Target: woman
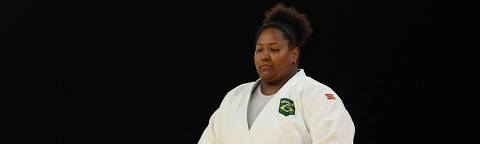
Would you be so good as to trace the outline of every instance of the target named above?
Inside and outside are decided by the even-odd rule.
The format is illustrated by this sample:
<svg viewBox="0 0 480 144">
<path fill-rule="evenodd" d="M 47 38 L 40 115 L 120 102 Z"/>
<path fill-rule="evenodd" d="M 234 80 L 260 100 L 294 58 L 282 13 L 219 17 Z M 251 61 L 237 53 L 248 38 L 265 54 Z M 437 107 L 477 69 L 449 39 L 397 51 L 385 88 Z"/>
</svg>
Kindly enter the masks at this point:
<svg viewBox="0 0 480 144">
<path fill-rule="evenodd" d="M 339 97 L 328 87 L 305 75 L 304 71 L 298 67 L 300 48 L 313 31 L 305 15 L 299 13 L 292 7 L 287 7 L 282 4 L 278 4 L 265 14 L 266 17 L 258 31 L 254 59 L 256 70 L 260 78 L 256 81 L 240 85 L 227 93 L 220 106 L 210 118 L 209 124 L 202 134 L 199 143 L 204 144 L 278 144 L 282 143 L 289 144 L 352 144 L 355 129 L 351 118 Z"/>
</svg>

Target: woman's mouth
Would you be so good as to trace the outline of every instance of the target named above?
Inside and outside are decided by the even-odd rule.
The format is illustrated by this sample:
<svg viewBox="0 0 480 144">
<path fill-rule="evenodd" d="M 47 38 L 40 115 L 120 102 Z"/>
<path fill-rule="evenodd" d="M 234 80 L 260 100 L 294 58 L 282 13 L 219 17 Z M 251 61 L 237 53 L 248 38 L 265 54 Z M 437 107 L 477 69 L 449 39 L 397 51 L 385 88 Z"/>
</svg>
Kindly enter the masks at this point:
<svg viewBox="0 0 480 144">
<path fill-rule="evenodd" d="M 261 65 L 260 68 L 261 71 L 267 71 L 272 69 L 272 66 L 268 65 Z"/>
</svg>

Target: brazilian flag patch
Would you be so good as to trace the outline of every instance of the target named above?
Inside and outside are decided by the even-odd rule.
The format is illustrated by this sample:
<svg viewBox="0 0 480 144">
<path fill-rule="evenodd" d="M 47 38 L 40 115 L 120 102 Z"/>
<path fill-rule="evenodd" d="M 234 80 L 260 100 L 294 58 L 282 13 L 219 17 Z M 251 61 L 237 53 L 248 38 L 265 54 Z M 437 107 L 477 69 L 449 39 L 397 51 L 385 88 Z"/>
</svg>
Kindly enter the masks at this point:
<svg viewBox="0 0 480 144">
<path fill-rule="evenodd" d="M 287 98 L 282 98 L 280 101 L 279 109 L 279 113 L 283 114 L 284 116 L 295 115 L 295 109 L 294 102 L 291 100 Z"/>
</svg>

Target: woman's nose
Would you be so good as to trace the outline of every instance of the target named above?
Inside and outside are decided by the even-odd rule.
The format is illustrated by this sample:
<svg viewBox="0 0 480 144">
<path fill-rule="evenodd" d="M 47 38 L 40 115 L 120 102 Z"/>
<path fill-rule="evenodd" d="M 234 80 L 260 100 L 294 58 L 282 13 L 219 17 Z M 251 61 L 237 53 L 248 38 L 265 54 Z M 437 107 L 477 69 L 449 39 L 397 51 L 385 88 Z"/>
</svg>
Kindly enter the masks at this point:
<svg viewBox="0 0 480 144">
<path fill-rule="evenodd" d="M 261 53 L 261 59 L 264 60 L 269 60 L 270 58 L 270 52 L 269 51 L 265 51 Z"/>
</svg>

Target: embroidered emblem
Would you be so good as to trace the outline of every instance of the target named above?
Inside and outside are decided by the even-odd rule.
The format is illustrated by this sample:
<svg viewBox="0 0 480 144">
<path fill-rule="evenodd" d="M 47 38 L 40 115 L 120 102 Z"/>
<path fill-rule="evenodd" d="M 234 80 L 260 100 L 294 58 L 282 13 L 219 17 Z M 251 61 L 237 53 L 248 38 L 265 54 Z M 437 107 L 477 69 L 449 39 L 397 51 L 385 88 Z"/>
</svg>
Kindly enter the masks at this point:
<svg viewBox="0 0 480 144">
<path fill-rule="evenodd" d="M 284 116 L 295 115 L 295 109 L 294 102 L 291 100 L 287 98 L 282 98 L 280 101 L 279 109 L 279 113 L 283 114 Z"/>
</svg>

